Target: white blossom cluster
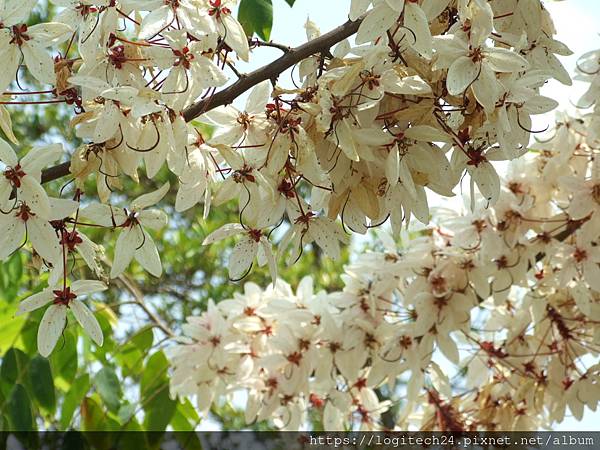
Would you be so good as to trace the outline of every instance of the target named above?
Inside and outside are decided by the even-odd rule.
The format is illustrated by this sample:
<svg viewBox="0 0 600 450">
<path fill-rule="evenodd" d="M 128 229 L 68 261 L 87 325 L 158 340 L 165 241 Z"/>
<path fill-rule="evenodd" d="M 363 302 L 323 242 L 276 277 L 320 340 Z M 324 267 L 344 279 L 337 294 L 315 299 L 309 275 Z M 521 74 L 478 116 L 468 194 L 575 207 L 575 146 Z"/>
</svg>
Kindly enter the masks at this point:
<svg viewBox="0 0 600 450">
<path fill-rule="evenodd" d="M 334 259 L 347 239 L 342 226 L 360 234 L 389 220 L 396 235 L 412 215 L 425 224 L 430 221 L 426 190 L 450 197 L 468 172 L 473 200 L 476 187 L 487 206 L 500 208 L 500 178 L 491 162 L 514 159 L 528 152 L 532 115 L 546 113 L 558 105 L 538 90 L 551 77 L 569 85 L 570 78 L 556 56 L 571 53 L 555 39 L 552 21 L 540 0 L 351 0 L 350 20 L 362 21 L 353 43 L 348 39 L 297 62 L 302 83 L 294 90 L 281 89 L 274 80 L 256 83 L 244 110 L 211 104 L 232 77 L 250 78 L 238 73 L 235 62 L 248 59 L 259 44 L 248 38 L 233 15 L 235 0 L 53 0 L 59 11 L 52 22 L 27 25 L 35 0 L 1 0 L 0 5 L 0 57 L 4 64 L 0 77 L 0 126 L 13 145 L 0 140 L 0 261 L 23 248 L 34 253 L 49 272 L 48 288 L 20 303 L 20 314 L 48 305 L 38 332 L 38 349 L 47 357 L 64 329 L 68 309 L 99 346 L 104 339 L 94 316 L 79 299 L 107 288 L 105 283 L 122 275 L 133 260 L 155 277 L 163 273 L 159 254 L 151 234 L 167 225 L 167 214 L 153 207 L 168 194 L 170 183 L 130 201 L 121 190 L 124 177 L 142 183 L 168 169 L 179 184 L 174 208 L 181 213 L 202 203 L 204 218 L 211 208 L 232 200 L 239 204 L 239 223 L 227 224 L 206 239 L 207 243 L 235 235 L 239 239 L 230 254 L 229 277 L 241 279 L 256 261 L 268 266 L 275 281 L 279 259 L 294 263 L 306 245 L 313 242 Z M 69 199 L 49 197 L 42 185 L 44 171 L 64 155 L 60 143 L 15 153 L 9 111 L 18 105 L 47 102 L 71 105 L 75 113 L 71 123 L 83 143 L 71 156 L 72 195 Z M 573 203 L 562 197 L 538 199 L 517 191 L 517 208 L 546 208 L 554 202 L 570 204 L 563 221 L 582 220 L 578 213 L 598 206 L 597 184 L 580 167 L 588 167 L 588 157 L 575 157 L 573 188 L 582 193 Z M 495 291 L 521 281 L 526 260 L 539 265 L 521 247 L 527 222 L 514 228 L 509 220 L 507 243 L 511 255 L 496 254 L 495 239 L 480 245 L 500 270 L 491 287 Z M 587 232 L 585 241 L 573 244 L 579 259 L 570 265 L 557 262 L 565 279 L 584 272 L 588 281 L 597 269 L 593 232 Z M 344 401 L 373 422 L 382 406 L 371 393 L 356 401 L 344 393 L 333 411 L 329 405 L 328 424 L 338 424 L 345 414 Z M 99 257 L 103 248 L 84 235 L 85 227 L 102 226 L 115 231 L 114 255 L 107 277 Z M 445 336 L 461 327 L 474 295 L 456 292 L 464 300 L 434 336 Z M 303 389 L 312 373 L 308 364 L 291 362 L 303 371 L 284 373 L 296 393 Z M 426 349 L 445 345 L 444 353 L 456 356 L 450 340 L 416 336 L 410 347 Z M 68 268 L 74 259 L 82 259 L 99 280 L 72 280 Z M 593 54 L 582 64 L 581 76 L 592 78 L 589 100 L 597 97 Z M 22 69 L 49 89 L 33 93 L 21 88 Z M 572 158 L 562 151 L 547 164 L 562 176 Z M 425 369 L 411 371 L 412 401 L 418 401 Z M 414 308 L 438 308 L 443 288 Z M 273 229 L 285 222 L 286 230 L 273 252 Z M 594 312 L 594 294 L 581 286 L 582 300 Z M 318 41 L 321 33 L 309 22 L 306 27 L 308 41 Z M 204 133 L 193 124 L 195 119 L 212 125 L 214 133 Z M 481 231 L 481 235 L 498 234 L 500 220 Z M 539 191 L 545 195 L 576 192 L 559 188 Z M 96 192 L 86 192 L 85 181 L 96 179 Z M 584 120 L 593 130 L 599 126 L 594 114 Z M 419 273 L 420 261 L 413 262 L 409 274 Z M 307 398 L 294 396 L 298 411 Z M 317 395 L 330 395 L 326 385 Z M 564 139 L 577 139 L 563 130 Z M 333 313 L 332 326 L 341 324 Z M 530 245 L 543 247 L 541 238 Z M 574 153 L 590 153 L 583 146 Z M 363 310 L 361 305 L 342 309 Z M 291 345 L 283 336 L 281 346 Z"/>
<path fill-rule="evenodd" d="M 513 163 L 495 207 L 485 208 L 485 201 L 473 213 L 439 212 L 437 223 L 407 242 L 399 252 L 393 238 L 382 233 L 384 251 L 361 254 L 341 275 L 346 287 L 341 292 L 314 292 L 311 278 L 305 278 L 294 293 L 283 280 L 263 291 L 251 282 L 233 299 L 211 304 L 200 317 L 189 317 L 183 328 L 185 335 L 170 352 L 173 394 L 197 398 L 198 408 L 206 413 L 213 402 L 243 398 L 247 423 L 265 419 L 284 429 L 294 430 L 305 427 L 310 414 L 328 430 L 397 428 L 448 431 L 481 430 L 536 430 L 562 421 L 569 413 L 580 420 L 586 409 L 596 410 L 600 401 L 600 167 L 596 140 L 591 142 L 586 130 L 595 118 L 573 119 L 565 118 L 558 122 L 551 141 L 534 145 L 536 156 Z M 396 421 L 391 423 L 381 416 L 398 407 Z"/>
</svg>

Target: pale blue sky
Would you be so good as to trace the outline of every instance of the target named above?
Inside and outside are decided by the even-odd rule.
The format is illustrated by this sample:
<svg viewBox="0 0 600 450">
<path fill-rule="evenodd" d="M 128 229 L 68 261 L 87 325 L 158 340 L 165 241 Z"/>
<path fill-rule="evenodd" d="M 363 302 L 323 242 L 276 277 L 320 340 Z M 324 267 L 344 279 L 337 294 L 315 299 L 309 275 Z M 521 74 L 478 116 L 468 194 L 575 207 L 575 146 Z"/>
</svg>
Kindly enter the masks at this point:
<svg viewBox="0 0 600 450">
<path fill-rule="evenodd" d="M 600 0 L 570 0 L 566 1 L 544 1 L 545 5 L 554 19 L 557 30 L 557 39 L 563 42 L 575 53 L 572 57 L 560 58 L 569 72 L 573 72 L 578 56 L 587 51 L 600 49 Z M 332 29 L 346 21 L 349 8 L 350 0 L 298 0 L 291 9 L 284 0 L 273 0 L 274 8 L 274 26 L 271 37 L 273 41 L 293 46 L 300 45 L 306 41 L 306 34 L 303 26 L 308 18 L 317 24 L 323 33 Z M 557 82 L 552 81 L 545 86 L 543 93 L 560 102 L 560 108 L 573 111 L 570 100 L 575 101 L 583 91 L 585 85 L 575 82 L 574 87 L 566 87 Z M 600 431 L 600 410 L 595 412 L 587 410 L 583 421 L 579 422 L 570 417 L 554 428 L 558 431 Z M 274 49 L 262 48 L 252 53 L 252 64 L 240 64 L 240 69 L 247 71 L 263 66 L 281 55 L 280 51 Z M 554 113 L 547 116 L 538 116 L 534 125 L 541 124 L 543 128 L 554 120 Z M 292 87 L 289 74 L 280 77 L 279 84 L 284 87 Z M 245 103 L 245 95 L 235 102 L 241 106 Z M 205 421 L 202 429 L 211 429 L 210 421 Z"/>
</svg>

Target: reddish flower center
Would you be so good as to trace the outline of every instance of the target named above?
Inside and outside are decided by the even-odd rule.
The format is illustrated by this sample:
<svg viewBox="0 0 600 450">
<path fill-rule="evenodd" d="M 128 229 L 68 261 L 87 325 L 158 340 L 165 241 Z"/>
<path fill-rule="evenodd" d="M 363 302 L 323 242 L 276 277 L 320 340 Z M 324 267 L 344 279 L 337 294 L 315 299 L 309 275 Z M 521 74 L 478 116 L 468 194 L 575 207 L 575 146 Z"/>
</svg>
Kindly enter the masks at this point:
<svg viewBox="0 0 600 450">
<path fill-rule="evenodd" d="M 125 54 L 125 49 L 123 45 L 117 45 L 117 46 L 110 48 L 108 52 L 108 57 L 111 64 L 118 69 L 122 68 L 124 63 L 127 62 L 127 58 Z"/>
<path fill-rule="evenodd" d="M 287 356 L 287 360 L 292 363 L 298 366 L 300 365 L 300 361 L 302 360 L 302 354 L 301 354 L 298 352 L 294 352 Z"/>
<path fill-rule="evenodd" d="M 63 233 L 60 244 L 66 246 L 69 251 L 74 251 L 76 246 L 82 243 L 83 241 L 76 230 L 71 232 L 67 232 Z"/>
<path fill-rule="evenodd" d="M 580 263 L 587 259 L 588 255 L 587 256 L 587 252 L 585 249 L 577 248 L 576 248 L 573 254 L 573 257 L 577 263 Z"/>
<path fill-rule="evenodd" d="M 17 217 L 21 219 L 22 221 L 27 222 L 30 218 L 35 216 L 35 215 L 25 203 L 22 203 L 17 211 L 16 216 Z"/>
<path fill-rule="evenodd" d="M 12 26 L 12 38 L 9 44 L 15 44 L 21 46 L 26 41 L 31 39 L 27 32 L 28 28 L 26 24 L 16 25 Z"/>
<path fill-rule="evenodd" d="M 138 213 L 134 211 L 130 212 L 125 211 L 127 215 L 127 219 L 126 220 L 121 226 L 124 228 L 133 228 L 134 226 L 139 224 L 138 217 Z"/>
<path fill-rule="evenodd" d="M 190 52 L 188 47 L 185 47 L 181 50 L 172 50 L 177 58 L 174 64 L 175 67 L 182 65 L 181 66 L 188 70 L 190 69 L 191 62 L 196 57 Z"/>
<path fill-rule="evenodd" d="M 209 1 L 211 7 L 208 12 L 210 16 L 215 16 L 216 18 L 220 18 L 222 14 L 223 15 L 227 15 L 231 14 L 231 10 L 229 8 L 222 6 L 222 0 L 210 0 L 210 3 Z"/>
<path fill-rule="evenodd" d="M 77 296 L 75 293 L 71 292 L 70 287 L 67 287 L 62 290 L 53 290 L 54 297 L 53 304 L 57 305 L 61 305 L 68 306 L 73 300 L 77 298 Z"/>
<path fill-rule="evenodd" d="M 18 163 L 14 168 L 7 168 L 4 173 L 4 177 L 9 180 L 10 183 L 16 188 L 20 188 L 22 179 L 26 174 Z"/>
<path fill-rule="evenodd" d="M 79 11 L 80 15 L 85 18 L 86 17 L 91 13 L 97 12 L 98 8 L 94 6 L 90 5 L 85 5 L 81 3 L 79 3 L 76 7 L 75 5 L 75 10 Z"/>
<path fill-rule="evenodd" d="M 260 230 L 256 229 L 251 229 L 248 233 L 251 239 L 255 241 L 255 242 L 259 242 L 262 236 L 262 232 Z"/>
</svg>

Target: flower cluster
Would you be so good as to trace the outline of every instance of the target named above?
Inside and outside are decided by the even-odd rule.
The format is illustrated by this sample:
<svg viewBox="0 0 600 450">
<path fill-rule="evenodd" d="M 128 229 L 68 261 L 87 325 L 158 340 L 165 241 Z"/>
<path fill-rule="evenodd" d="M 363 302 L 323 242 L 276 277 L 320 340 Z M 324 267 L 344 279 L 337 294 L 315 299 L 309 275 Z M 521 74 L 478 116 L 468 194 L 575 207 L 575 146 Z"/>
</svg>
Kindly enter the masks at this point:
<svg viewBox="0 0 600 450">
<path fill-rule="evenodd" d="M 595 138 L 586 132 L 596 117 L 590 116 L 582 119 L 560 118 L 549 141 L 533 145 L 532 154 L 512 164 L 495 205 L 489 208 L 483 198 L 470 213 L 439 210 L 433 225 L 423 228 L 399 248 L 389 234 L 380 233 L 384 250 L 360 255 L 341 275 L 346 287 L 341 292 L 313 292 L 311 278 L 303 279 L 295 293 L 283 280 L 265 290 L 248 282 L 244 292 L 210 307 L 201 316 L 188 318 L 183 337 L 169 352 L 174 374 L 171 380 L 173 394 L 195 397 L 202 412 L 223 398 L 244 399 L 247 423 L 268 419 L 277 427 L 294 430 L 306 426 L 309 410 L 327 430 L 397 428 L 448 431 L 481 430 L 536 430 L 562 421 L 568 413 L 581 420 L 586 408 L 596 411 L 600 398 L 600 281 L 600 169 Z M 399 401 L 397 414 L 389 411 Z"/>
<path fill-rule="evenodd" d="M 343 38 L 336 41 L 307 22 L 307 39 L 324 45 L 309 53 L 279 46 L 286 54 L 272 68 L 283 70 L 298 62 L 300 80 L 296 90 L 284 90 L 274 82 L 279 74 L 245 76 L 236 69 L 237 60 L 247 61 L 260 44 L 248 38 L 233 14 L 236 0 L 54 0 L 58 12 L 52 22 L 26 25 L 36 1 L 5 0 L 0 13 L 0 53 L 6 66 L 0 75 L 1 104 L 0 127 L 16 146 L 7 112 L 11 106 L 33 103 L 63 103 L 73 108 L 72 125 L 83 144 L 70 155 L 70 173 L 75 181 L 60 194 L 71 198 L 49 197 L 42 185 L 63 153 L 60 145 L 36 147 L 20 158 L 10 144 L 0 140 L 0 228 L 0 261 L 24 246 L 49 270 L 48 287 L 41 296 L 26 300 L 22 313 L 51 302 L 39 331 L 40 352 L 50 354 L 69 308 L 98 345 L 102 342 L 94 317 L 81 307 L 78 296 L 102 290 L 100 285 L 72 280 L 68 269 L 75 258 L 83 260 L 93 275 L 105 283 L 122 275 L 133 260 L 153 276 L 161 276 L 163 266 L 151 234 L 167 225 L 166 213 L 151 207 L 168 195 L 169 183 L 132 201 L 111 194 L 121 189 L 124 177 L 140 183 L 168 170 L 179 184 L 174 209 L 180 213 L 202 203 L 205 217 L 212 207 L 234 200 L 239 206 L 239 223 L 227 224 L 206 239 L 206 244 L 235 235 L 239 239 L 229 256 L 229 277 L 240 280 L 256 263 L 268 266 L 275 282 L 279 260 L 294 263 L 306 245 L 313 242 L 334 259 L 348 240 L 343 228 L 362 233 L 389 220 L 396 235 L 411 217 L 429 223 L 428 191 L 449 197 L 468 173 L 474 200 L 476 187 L 487 205 L 499 207 L 500 179 L 492 162 L 515 159 L 528 151 L 532 116 L 552 110 L 557 102 L 539 94 L 539 88 L 551 77 L 569 85 L 570 79 L 555 55 L 570 54 L 565 46 L 552 38 L 555 28 L 540 0 L 491 2 L 480 0 L 352 0 L 349 26 L 357 25 L 354 42 Z M 497 238 L 484 246 L 500 270 L 491 287 L 496 292 L 513 281 L 521 282 L 527 264 L 541 264 L 529 255 L 494 255 Z M 441 346 L 455 357 L 454 347 L 441 337 L 460 329 L 473 298 L 457 292 L 458 306 L 431 339 L 414 339 L 411 345 L 426 349 Z M 582 241 L 560 251 L 579 256 L 559 269 L 565 280 L 584 272 L 588 278 L 597 270 L 593 232 Z M 597 186 L 574 169 L 573 189 L 583 192 L 567 213 L 568 227 L 591 214 L 598 197 Z M 104 271 L 101 245 L 90 240 L 82 230 L 90 226 L 106 227 L 117 235 L 108 277 Z M 367 418 L 374 418 L 383 407 L 371 393 L 359 400 L 344 396 Z M 507 222 L 507 245 L 520 247 L 527 227 Z M 285 374 L 299 380 L 293 389 L 302 388 L 313 367 L 288 361 L 295 370 Z M 21 67 L 48 89 L 34 92 L 22 89 Z M 254 87 L 244 109 L 225 105 L 241 93 L 239 86 Z M 437 294 L 421 300 L 415 310 L 438 308 L 444 283 Z M 581 76 L 596 77 L 593 55 L 582 63 Z M 548 172 L 569 160 L 563 152 L 548 163 Z M 414 370 L 411 384 L 417 392 L 423 371 Z M 527 197 L 517 208 L 545 207 Z M 86 181 L 96 180 L 96 193 L 86 191 Z M 597 94 L 595 77 L 587 97 L 592 100 Z M 434 324 L 422 322 L 415 333 L 423 332 Z M 593 131 L 597 124 L 593 115 L 585 119 Z M 329 409 L 328 417 L 335 422 L 342 416 Z M 360 312 L 367 306 L 359 304 L 345 309 Z M 194 119 L 210 125 L 199 130 Z M 579 157 L 579 165 L 586 168 L 587 158 Z M 492 236 L 492 225 L 480 233 Z M 370 300 L 371 312 L 381 307 Z M 593 306 L 591 294 L 582 301 Z M 227 89 L 229 78 L 240 77 Z M 273 236 L 281 237 L 274 251 Z M 272 233 L 281 224 L 283 233 Z"/>
</svg>

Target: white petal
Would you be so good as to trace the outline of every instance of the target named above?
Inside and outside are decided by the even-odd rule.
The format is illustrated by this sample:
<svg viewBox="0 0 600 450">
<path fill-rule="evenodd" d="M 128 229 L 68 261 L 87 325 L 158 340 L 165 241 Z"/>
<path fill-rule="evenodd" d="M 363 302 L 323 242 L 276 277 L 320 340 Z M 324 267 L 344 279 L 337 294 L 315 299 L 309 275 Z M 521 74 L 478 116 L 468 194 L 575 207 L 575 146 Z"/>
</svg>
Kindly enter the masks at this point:
<svg viewBox="0 0 600 450">
<path fill-rule="evenodd" d="M 399 15 L 396 13 L 385 4 L 380 4 L 369 12 L 361 24 L 357 33 L 355 42 L 358 45 L 373 41 L 385 34 L 388 29 L 392 27 Z"/>
<path fill-rule="evenodd" d="M 122 231 L 117 239 L 113 263 L 110 274 L 111 279 L 119 276 L 129 265 L 134 256 L 137 247 L 143 243 L 143 237 L 139 229 L 139 225 L 132 228 L 130 226 Z"/>
<path fill-rule="evenodd" d="M 20 303 L 19 302 L 17 313 L 16 311 L 15 316 L 18 316 L 23 314 L 37 309 L 47 304 L 52 301 L 53 297 L 52 289 L 48 288 L 43 291 L 33 295 L 27 298 Z"/>
<path fill-rule="evenodd" d="M 43 316 L 38 330 L 37 339 L 37 345 L 39 353 L 44 357 L 48 357 L 54 348 L 66 325 L 66 306 L 62 305 L 51 305 L 45 312 Z"/>
<path fill-rule="evenodd" d="M 45 48 L 56 45 L 67 40 L 72 36 L 73 30 L 70 26 L 64 23 L 54 22 L 44 22 L 29 26 L 27 32 L 31 39 L 37 46 Z"/>
<path fill-rule="evenodd" d="M 146 233 L 145 238 L 144 245 L 135 251 L 135 258 L 143 268 L 156 277 L 160 277 L 162 273 L 162 266 L 159 254 L 155 244 L 151 237 L 144 231 Z"/>
<path fill-rule="evenodd" d="M 441 335 L 437 337 L 437 341 L 439 348 L 446 358 L 450 361 L 455 364 L 459 364 L 459 353 L 458 348 L 455 341 L 448 335 Z"/>
<path fill-rule="evenodd" d="M 476 183 L 479 190 L 485 199 L 489 201 L 491 205 L 494 205 L 498 198 L 500 191 L 500 180 L 498 175 L 493 166 L 488 162 L 482 162 L 478 167 L 469 170 L 472 180 Z"/>
<path fill-rule="evenodd" d="M 452 95 L 458 95 L 463 93 L 467 87 L 471 85 L 477 77 L 480 71 L 480 67 L 467 56 L 461 56 L 453 62 L 448 71 L 447 80 L 447 86 L 448 92 Z"/>
<path fill-rule="evenodd" d="M 167 193 L 170 187 L 169 181 L 165 183 L 165 184 L 155 191 L 140 196 L 131 202 L 131 208 L 136 211 L 140 211 L 159 202 Z"/>
<path fill-rule="evenodd" d="M 0 217 L 0 224 L 2 232 L 0 235 L 0 261 L 4 260 L 16 250 L 23 242 L 25 237 L 26 231 L 25 223 L 21 220 L 10 216 L 8 218 Z"/>
<path fill-rule="evenodd" d="M 267 239 L 264 235 L 259 242 L 259 244 L 262 248 L 264 254 L 266 258 L 273 284 L 275 284 L 277 279 L 277 263 L 273 254 L 271 245 Z"/>
<path fill-rule="evenodd" d="M 233 249 L 229 259 L 229 277 L 233 280 L 239 280 L 249 269 L 256 255 L 258 248 L 257 242 L 248 238 L 245 238 L 237 243 Z"/>
<path fill-rule="evenodd" d="M 225 28 L 225 41 L 228 46 L 235 51 L 238 57 L 244 61 L 248 62 L 249 50 L 248 39 L 244 30 L 239 22 L 231 15 L 229 13 L 223 17 L 223 24 Z"/>
<path fill-rule="evenodd" d="M 242 225 L 238 223 L 229 223 L 231 224 L 226 224 L 221 227 L 208 235 L 203 241 L 202 245 L 208 245 L 234 235 L 244 232 L 244 229 Z"/>
<path fill-rule="evenodd" d="M 144 18 L 141 25 L 140 39 L 147 39 L 157 34 L 174 19 L 173 9 L 169 5 L 164 5 L 152 11 L 147 15 Z"/>
<path fill-rule="evenodd" d="M 7 142 L 0 138 L 0 161 L 4 162 L 7 165 L 12 167 L 16 166 L 19 162 L 18 158 L 16 154 L 12 148 Z"/>
<path fill-rule="evenodd" d="M 263 112 L 265 108 L 265 106 L 269 99 L 271 91 L 271 82 L 267 80 L 260 83 L 254 87 L 250 94 L 246 103 L 246 112 L 253 114 L 257 114 Z"/>
<path fill-rule="evenodd" d="M 351 0 L 349 19 L 353 21 L 357 20 L 360 16 L 366 12 L 371 3 L 371 0 Z"/>
<path fill-rule="evenodd" d="M 405 136 L 411 139 L 427 142 L 451 142 L 450 137 L 444 132 L 434 127 L 426 125 L 418 125 L 408 128 L 405 132 Z"/>
<path fill-rule="evenodd" d="M 310 223 L 310 235 L 314 238 L 315 242 L 319 245 L 328 256 L 335 260 L 339 259 L 340 255 L 340 248 L 338 240 L 334 236 L 333 227 L 337 227 L 335 223 L 329 219 L 318 219 Z"/>
<path fill-rule="evenodd" d="M 203 88 L 221 86 L 227 82 L 228 78 L 222 70 L 211 60 L 203 56 L 197 56 L 192 66 L 192 75 L 193 81 Z"/>
<path fill-rule="evenodd" d="M 63 153 L 63 149 L 62 144 L 53 144 L 51 145 L 46 145 L 42 147 L 33 147 L 21 160 L 21 167 L 23 167 L 23 171 L 29 175 L 35 174 L 37 178 L 44 167 L 49 165 L 55 163 L 58 158 L 60 158 Z"/>
<path fill-rule="evenodd" d="M 112 206 L 99 203 L 94 203 L 87 206 L 80 210 L 81 217 L 91 220 L 96 224 L 101 225 L 106 227 L 119 226 L 125 222 L 127 218 L 123 210 L 112 207 Z"/>
<path fill-rule="evenodd" d="M 102 143 L 107 141 L 114 137 L 119 131 L 119 127 L 121 115 L 120 109 L 111 101 L 104 104 L 104 109 L 98 117 L 93 134 L 93 141 L 97 143 Z"/>
<path fill-rule="evenodd" d="M 69 306 L 76 319 L 95 343 L 99 346 L 103 346 L 103 336 L 102 331 L 98 322 L 94 315 L 87 307 L 84 303 L 76 299 L 71 302 Z"/>
<path fill-rule="evenodd" d="M 46 192 L 39 182 L 34 177 L 27 175 L 21 179 L 21 186 L 18 190 L 18 199 L 26 203 L 34 214 L 42 218 L 49 219 L 51 214 L 49 198 Z"/>
<path fill-rule="evenodd" d="M 412 2 L 408 2 L 405 7 L 404 16 L 404 26 L 413 31 L 417 41 L 413 44 L 413 48 L 424 57 L 428 59 L 432 57 L 432 39 L 429 27 L 429 23 L 424 11 L 416 4 Z"/>
<path fill-rule="evenodd" d="M 492 70 L 499 72 L 517 72 L 525 70 L 529 67 L 528 61 L 516 53 L 510 50 L 502 48 L 494 48 L 488 50 L 485 55 L 485 60 Z"/>
<path fill-rule="evenodd" d="M 1 10 L 3 26 L 8 27 L 21 23 L 26 22 L 31 11 L 38 1 L 35 0 L 6 0 L 3 4 L 3 10 Z"/>
<path fill-rule="evenodd" d="M 78 297 L 95 293 L 105 291 L 108 287 L 103 283 L 96 280 L 75 280 L 71 285 L 71 289 Z"/>
<path fill-rule="evenodd" d="M 15 78 L 16 72 L 19 66 L 20 57 L 20 53 L 17 46 L 12 44 L 8 44 L 3 38 L 10 37 L 8 30 L 0 30 L 0 58 L 3 64 L 3 68 L 0 72 L 0 92 L 4 92 L 10 84 Z M 6 34 L 2 35 L 4 31 Z M 4 50 L 1 48 L 4 47 Z"/>
<path fill-rule="evenodd" d="M 25 63 L 32 76 L 42 83 L 49 84 L 54 84 L 56 81 L 56 76 L 54 70 L 54 63 L 49 53 L 40 45 L 36 42 L 30 41 L 26 41 L 21 47 L 24 57 Z"/>
<path fill-rule="evenodd" d="M 68 217 L 75 213 L 75 212 L 79 206 L 79 203 L 75 201 L 67 199 L 55 198 L 49 197 L 50 213 L 49 220 L 60 220 Z"/>
<path fill-rule="evenodd" d="M 33 247 L 40 256 L 47 261 L 54 262 L 59 261 L 62 257 L 62 249 L 55 231 L 48 221 L 37 217 L 33 217 L 27 221 L 27 227 L 28 237 Z"/>
<path fill-rule="evenodd" d="M 148 210 L 144 210 L 141 212 L 139 214 L 138 220 L 143 226 L 154 230 L 159 230 L 168 224 L 168 216 L 164 211 L 153 209 Z"/>
</svg>

